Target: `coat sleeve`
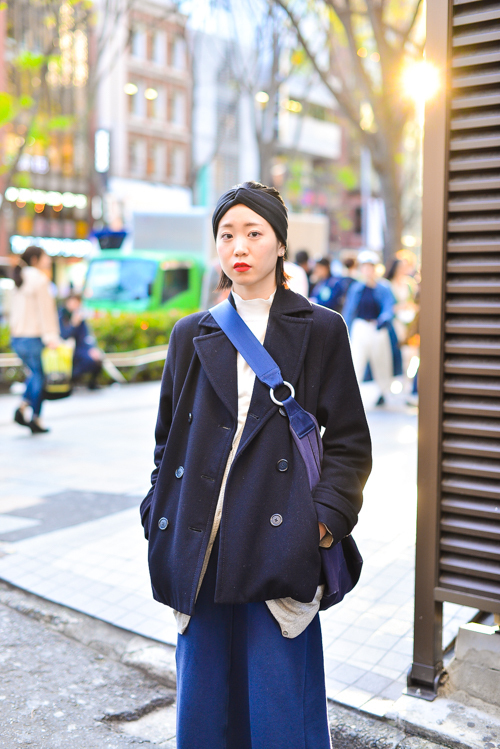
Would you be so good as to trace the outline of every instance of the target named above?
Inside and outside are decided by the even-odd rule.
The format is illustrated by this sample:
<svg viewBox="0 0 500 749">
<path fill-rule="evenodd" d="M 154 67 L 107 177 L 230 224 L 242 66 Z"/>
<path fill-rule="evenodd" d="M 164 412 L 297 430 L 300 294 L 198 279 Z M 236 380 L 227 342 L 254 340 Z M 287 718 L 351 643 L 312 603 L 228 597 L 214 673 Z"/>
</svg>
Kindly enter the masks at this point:
<svg viewBox="0 0 500 749">
<path fill-rule="evenodd" d="M 396 304 L 396 300 L 392 290 L 389 286 L 379 284 L 378 287 L 381 306 L 381 311 L 377 320 L 377 328 L 380 329 L 394 318 L 394 305 Z"/>
<path fill-rule="evenodd" d="M 323 350 L 321 369 L 321 381 L 317 413 L 318 422 L 325 430 L 323 436 L 324 455 L 320 480 L 312 491 L 319 522 L 325 523 L 336 543 L 350 533 L 357 521 L 357 517 L 362 505 L 362 492 L 371 470 L 371 440 L 352 360 L 346 325 L 340 315 L 332 314 Z"/>
<path fill-rule="evenodd" d="M 161 384 L 159 407 L 155 431 L 155 442 L 154 459 L 155 467 L 151 475 L 151 486 L 140 506 L 141 521 L 147 538 L 149 529 L 148 518 L 153 495 L 172 420 L 173 410 L 173 396 L 175 365 L 175 344 L 176 330 L 174 325 L 170 338 L 168 351 Z"/>
</svg>

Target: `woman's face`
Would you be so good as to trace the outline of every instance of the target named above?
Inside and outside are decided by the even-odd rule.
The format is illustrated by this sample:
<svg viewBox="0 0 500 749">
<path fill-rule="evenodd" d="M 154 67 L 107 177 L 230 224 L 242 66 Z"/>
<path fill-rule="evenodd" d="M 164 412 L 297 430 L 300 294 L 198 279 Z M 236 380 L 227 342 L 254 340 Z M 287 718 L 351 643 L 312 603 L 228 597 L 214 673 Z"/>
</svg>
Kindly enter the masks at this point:
<svg viewBox="0 0 500 749">
<path fill-rule="evenodd" d="M 271 225 L 261 216 L 244 205 L 236 205 L 226 212 L 219 223 L 216 241 L 217 249 L 222 269 L 232 282 L 234 291 L 244 299 L 259 298 L 268 298 L 276 288 L 275 270 L 278 256 L 284 255 L 284 246 L 279 242 Z"/>
<path fill-rule="evenodd" d="M 44 252 L 42 252 L 39 258 L 33 257 L 31 261 L 31 265 L 37 268 L 42 271 L 48 271 L 51 267 L 51 260 L 49 256 Z"/>
</svg>

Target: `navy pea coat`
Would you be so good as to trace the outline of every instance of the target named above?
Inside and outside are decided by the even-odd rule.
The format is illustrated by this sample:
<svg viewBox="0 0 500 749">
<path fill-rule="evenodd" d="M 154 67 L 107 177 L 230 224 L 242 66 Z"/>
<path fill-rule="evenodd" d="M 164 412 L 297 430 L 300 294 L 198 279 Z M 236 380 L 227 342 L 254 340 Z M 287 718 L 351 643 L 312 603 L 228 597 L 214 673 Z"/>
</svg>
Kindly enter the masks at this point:
<svg viewBox="0 0 500 749">
<path fill-rule="evenodd" d="M 352 362 L 346 325 L 340 314 L 313 304 L 300 295 L 279 286 L 272 304 L 264 345 L 279 366 L 284 379 L 295 387 L 297 401 L 324 426 L 324 456 L 320 481 L 311 494 L 304 464 L 291 436 L 287 419 L 270 399 L 268 388 L 256 379 L 244 431 L 227 480 L 221 524 L 215 602 L 235 604 L 290 597 L 305 603 L 313 600 L 321 574 L 318 521 L 325 523 L 337 542 L 353 530 L 362 502 L 362 490 L 371 469 L 371 442 Z M 149 544 L 149 564 L 154 598 L 183 613 L 193 615 L 197 588 L 213 523 L 216 506 L 237 423 L 237 352 L 208 311 L 182 318 L 173 329 L 161 387 L 151 488 L 141 505 L 141 518 Z M 278 526 L 269 520 L 279 514 L 283 520 Z M 275 396 L 286 397 L 287 389 Z"/>
</svg>

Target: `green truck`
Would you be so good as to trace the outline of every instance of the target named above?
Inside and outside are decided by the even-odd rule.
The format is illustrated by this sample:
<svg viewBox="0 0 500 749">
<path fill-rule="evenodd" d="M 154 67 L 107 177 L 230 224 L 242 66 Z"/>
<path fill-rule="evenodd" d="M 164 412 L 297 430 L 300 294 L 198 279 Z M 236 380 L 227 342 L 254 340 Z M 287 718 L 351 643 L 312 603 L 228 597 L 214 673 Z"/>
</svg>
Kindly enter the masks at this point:
<svg viewBox="0 0 500 749">
<path fill-rule="evenodd" d="M 212 252 L 209 219 L 206 210 L 193 209 L 190 213 L 176 214 L 134 214 L 132 233 L 104 230 L 95 234 L 96 252 L 90 261 L 83 292 L 84 306 L 93 310 L 135 312 L 167 310 L 171 309 L 191 311 L 202 306 L 205 287 L 213 281 L 213 275 L 205 271 L 211 267 L 210 256 Z"/>
<path fill-rule="evenodd" d="M 85 306 L 97 310 L 140 312 L 147 310 L 180 309 L 193 310 L 199 308 L 202 288 L 202 281 L 205 267 L 200 258 L 169 252 L 138 250 L 125 255 L 119 250 L 107 250 L 102 257 L 94 258 L 90 263 L 83 294 Z"/>
</svg>

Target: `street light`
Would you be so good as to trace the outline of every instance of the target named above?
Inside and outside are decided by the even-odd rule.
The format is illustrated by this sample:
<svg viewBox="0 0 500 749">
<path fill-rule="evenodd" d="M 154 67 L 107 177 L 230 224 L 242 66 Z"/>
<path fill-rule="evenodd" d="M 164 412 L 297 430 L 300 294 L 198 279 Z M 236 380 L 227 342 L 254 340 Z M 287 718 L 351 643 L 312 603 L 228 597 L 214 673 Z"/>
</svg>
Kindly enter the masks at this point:
<svg viewBox="0 0 500 749">
<path fill-rule="evenodd" d="M 256 93 L 255 98 L 256 102 L 257 102 L 263 106 L 267 104 L 269 100 L 269 94 L 264 91 L 260 91 Z"/>
<path fill-rule="evenodd" d="M 438 69 L 430 63 L 424 60 L 407 65 L 403 70 L 402 77 L 402 86 L 404 93 L 408 98 L 412 98 L 417 104 L 421 104 L 433 98 L 437 93 L 441 85 L 440 76 Z"/>
<path fill-rule="evenodd" d="M 136 94 L 138 90 L 138 86 L 133 83 L 129 82 L 124 87 L 124 91 L 127 95 L 131 95 L 131 96 Z"/>
<path fill-rule="evenodd" d="M 144 95 L 146 99 L 151 100 L 155 100 L 158 96 L 158 91 L 153 88 L 147 88 Z"/>
</svg>

